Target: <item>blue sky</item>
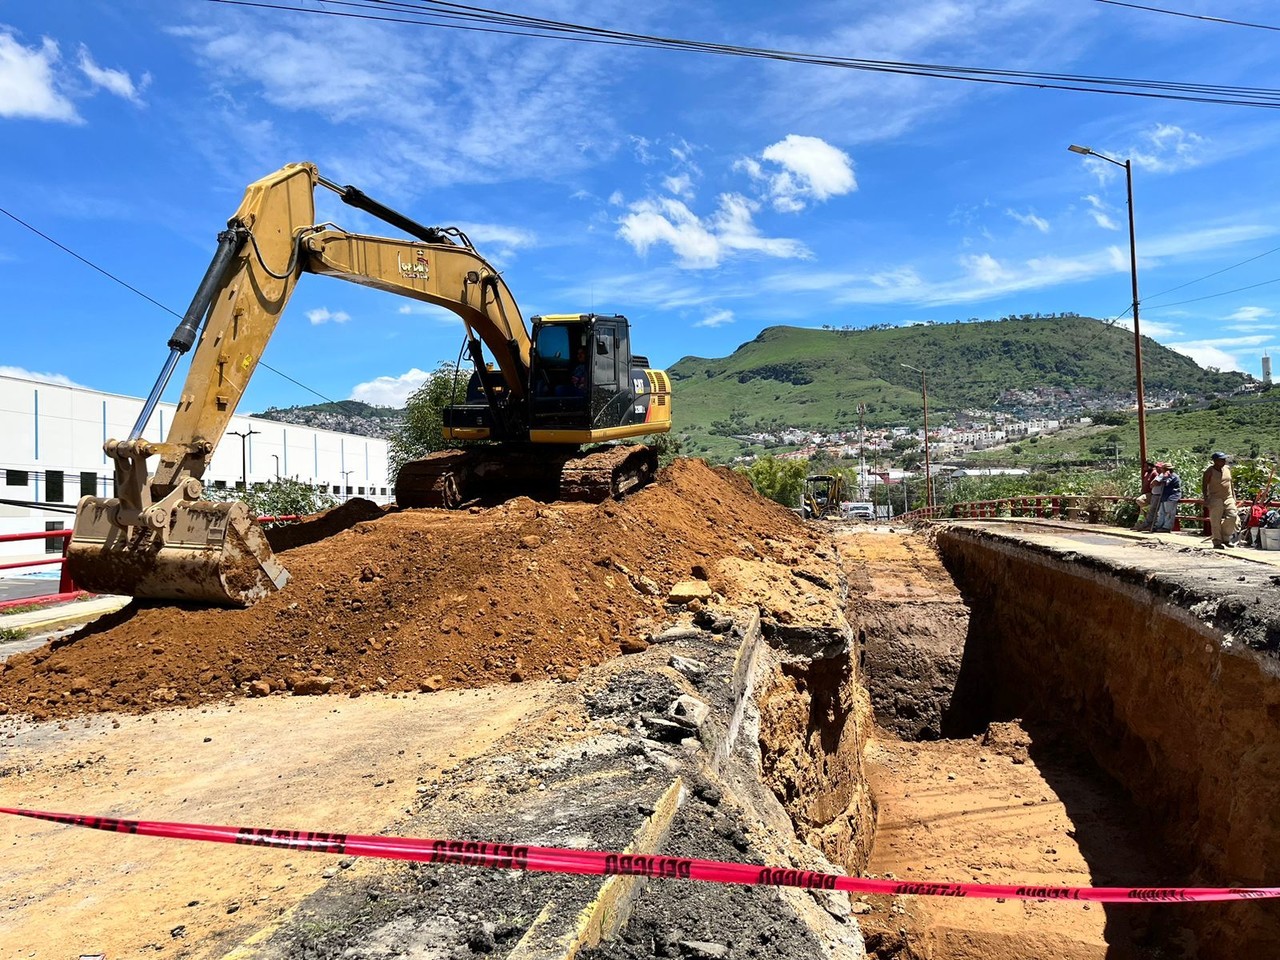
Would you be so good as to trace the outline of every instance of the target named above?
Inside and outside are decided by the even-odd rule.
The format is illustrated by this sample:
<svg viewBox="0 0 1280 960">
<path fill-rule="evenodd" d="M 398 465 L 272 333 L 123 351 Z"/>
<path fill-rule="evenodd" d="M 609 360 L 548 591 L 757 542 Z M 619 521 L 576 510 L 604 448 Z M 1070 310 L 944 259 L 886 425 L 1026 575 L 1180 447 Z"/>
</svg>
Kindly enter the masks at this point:
<svg viewBox="0 0 1280 960">
<path fill-rule="evenodd" d="M 1208 364 L 1259 374 L 1261 353 L 1280 350 L 1279 201 L 1280 110 L 1013 87 L 743 58 L 558 41 L 186 0 L 8 0 L 0 9 L 0 206 L 171 309 L 184 311 L 245 185 L 293 160 L 314 160 L 327 178 L 352 185 L 423 223 L 460 226 L 504 273 L 525 315 L 594 311 L 630 316 L 636 349 L 664 367 L 687 355 L 724 356 L 768 325 L 863 325 L 1066 311 L 1114 319 L 1130 302 L 1126 196 L 1123 169 L 1066 151 L 1073 142 L 1133 163 L 1143 332 Z M 803 0 L 799 3 L 542 0 L 499 8 L 638 33 L 826 55 L 1221 85 L 1280 88 L 1280 33 L 1085 0 Z M 0 215 L 1 370 L 35 373 L 124 394 L 145 395 L 164 359 L 173 317 Z M 326 397 L 396 404 L 439 361 L 457 356 L 462 329 L 449 313 L 327 278 L 304 278 L 266 354 L 266 362 Z M 1274 0 L 1168 0 L 1166 9 L 1280 26 Z M 318 401 L 316 395 L 261 367 L 240 410 Z M 318 216 L 355 231 L 395 233 L 323 195 Z M 322 0 L 273 0 L 303 10 L 351 10 Z"/>
</svg>

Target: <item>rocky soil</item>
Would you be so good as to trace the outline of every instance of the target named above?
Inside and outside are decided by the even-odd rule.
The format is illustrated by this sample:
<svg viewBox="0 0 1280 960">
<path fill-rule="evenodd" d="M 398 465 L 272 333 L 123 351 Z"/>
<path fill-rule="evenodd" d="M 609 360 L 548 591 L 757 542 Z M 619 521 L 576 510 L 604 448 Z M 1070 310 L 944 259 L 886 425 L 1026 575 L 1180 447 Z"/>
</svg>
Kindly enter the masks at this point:
<svg viewBox="0 0 1280 960">
<path fill-rule="evenodd" d="M 546 678 L 573 679 L 581 667 L 644 648 L 676 584 L 696 579 L 707 583 L 693 593 L 722 594 L 727 588 L 716 570 L 719 558 L 797 564 L 817 547 L 820 536 L 782 507 L 756 496 L 743 478 L 699 461 L 676 461 L 654 484 L 621 503 L 547 505 L 524 499 L 470 512 L 415 510 L 385 512 L 356 500 L 302 526 L 272 532 L 291 579 L 285 589 L 244 611 L 137 602 L 51 645 L 0 663 L 0 712 L 46 719 L 109 711 L 134 713 L 250 695 L 429 691 Z"/>
</svg>

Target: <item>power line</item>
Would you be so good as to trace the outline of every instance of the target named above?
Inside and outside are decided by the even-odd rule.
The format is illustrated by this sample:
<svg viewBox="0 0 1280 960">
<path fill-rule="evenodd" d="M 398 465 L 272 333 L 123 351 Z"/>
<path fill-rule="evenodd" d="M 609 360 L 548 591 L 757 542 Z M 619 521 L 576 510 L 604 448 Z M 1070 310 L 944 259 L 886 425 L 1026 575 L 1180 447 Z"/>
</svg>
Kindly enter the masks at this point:
<svg viewBox="0 0 1280 960">
<path fill-rule="evenodd" d="M 1175 291 L 1211 278 L 1280 251 L 1280 246 L 1255 256 L 1223 268 L 1205 276 L 1167 289 L 1143 299 L 1143 303 Z"/>
<path fill-rule="evenodd" d="M 1171 16 L 1235 26 L 1239 26 L 1272 31 L 1280 31 L 1280 26 L 1262 24 L 1171 10 L 1116 0 L 1097 0 L 1097 2 Z"/>
<path fill-rule="evenodd" d="M 1166 100 L 1274 108 L 1280 107 L 1279 89 L 1038 72 L 831 56 L 647 35 L 543 19 L 433 0 L 410 3 L 387 0 L 330 0 L 326 8 L 301 7 L 267 0 L 206 0 L 213 3 L 304 14 L 563 41 L 742 57 L 864 71 L 1043 89 L 1053 89 Z M 342 7 L 371 12 L 360 13 L 329 8 Z"/>
<path fill-rule="evenodd" d="M 111 273 L 15 215 L 1 206 L 0 212 L 30 231 L 116 283 L 122 286 L 178 319 L 183 319 L 182 315 Z M 338 404 L 356 402 L 351 400 L 337 401 L 269 365 L 264 360 L 259 360 L 258 365 L 263 367 L 328 402 Z"/>
<path fill-rule="evenodd" d="M 1170 307 L 1199 302 L 1261 287 L 1280 282 L 1280 277 L 1201 297 L 1159 305 L 1151 309 L 1162 309 Z"/>
</svg>

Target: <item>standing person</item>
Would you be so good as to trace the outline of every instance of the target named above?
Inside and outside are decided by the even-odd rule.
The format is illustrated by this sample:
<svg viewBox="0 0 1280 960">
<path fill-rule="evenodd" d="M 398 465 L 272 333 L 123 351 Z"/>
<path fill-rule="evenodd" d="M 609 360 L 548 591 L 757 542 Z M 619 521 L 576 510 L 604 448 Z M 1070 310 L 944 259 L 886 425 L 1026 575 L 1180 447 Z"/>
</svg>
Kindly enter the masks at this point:
<svg viewBox="0 0 1280 960">
<path fill-rule="evenodd" d="M 1212 456 L 1210 465 L 1205 471 L 1202 478 L 1202 488 L 1210 523 L 1213 549 L 1222 549 L 1231 544 L 1237 529 L 1237 507 L 1232 488 L 1232 478 L 1227 455 L 1222 452 L 1215 452 Z"/>
<path fill-rule="evenodd" d="M 1172 532 L 1176 523 L 1181 494 L 1181 481 L 1179 476 L 1172 466 L 1164 463 L 1164 471 L 1162 475 L 1163 487 L 1159 509 L 1159 514 L 1154 528 L 1154 532 Z"/>
<path fill-rule="evenodd" d="M 1141 518 L 1134 530 L 1152 532 L 1156 526 L 1163 494 L 1163 472 L 1167 465 L 1162 463 L 1150 464 L 1150 479 L 1144 479 L 1144 492 L 1148 499 L 1145 515 Z"/>
</svg>

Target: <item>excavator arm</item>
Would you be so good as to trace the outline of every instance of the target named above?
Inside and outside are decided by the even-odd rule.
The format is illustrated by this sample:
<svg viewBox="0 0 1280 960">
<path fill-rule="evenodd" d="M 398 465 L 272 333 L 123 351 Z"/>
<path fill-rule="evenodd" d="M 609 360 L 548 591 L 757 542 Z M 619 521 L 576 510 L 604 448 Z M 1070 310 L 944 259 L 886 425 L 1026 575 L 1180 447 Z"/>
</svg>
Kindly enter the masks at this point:
<svg viewBox="0 0 1280 960">
<path fill-rule="evenodd" d="M 454 242 L 447 231 L 423 227 L 355 191 L 323 179 L 311 163 L 290 164 L 248 187 L 192 303 L 169 342 L 170 355 L 127 440 L 109 440 L 104 448 L 115 464 L 116 498 L 85 497 L 80 501 L 67 559 L 74 580 L 86 589 L 139 596 L 248 604 L 288 580 L 244 503 L 212 503 L 201 500 L 201 480 L 302 273 L 329 275 L 443 307 L 463 319 L 473 359 L 480 364 L 481 344 L 488 348 L 507 387 L 502 396 L 489 396 L 497 424 L 525 422 L 512 408 L 526 402 L 531 342 L 518 308 L 502 277 L 455 231 L 461 242 Z M 314 190 L 319 184 L 335 191 L 347 201 L 415 235 L 411 241 L 350 234 L 329 225 L 315 225 Z M 195 344 L 195 350 L 167 438 L 158 444 L 141 437 L 177 362 Z M 158 456 L 156 471 L 148 473 L 147 460 Z"/>
</svg>

